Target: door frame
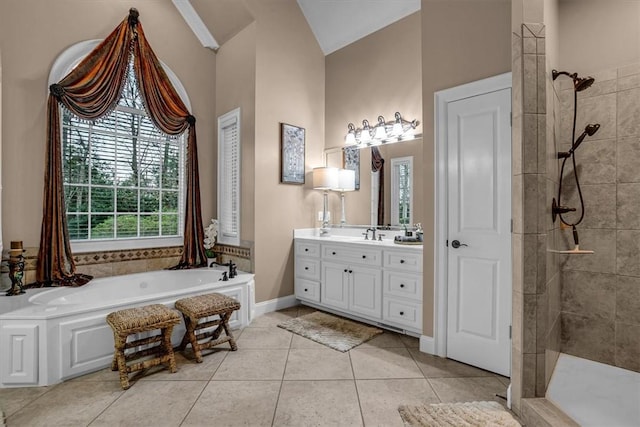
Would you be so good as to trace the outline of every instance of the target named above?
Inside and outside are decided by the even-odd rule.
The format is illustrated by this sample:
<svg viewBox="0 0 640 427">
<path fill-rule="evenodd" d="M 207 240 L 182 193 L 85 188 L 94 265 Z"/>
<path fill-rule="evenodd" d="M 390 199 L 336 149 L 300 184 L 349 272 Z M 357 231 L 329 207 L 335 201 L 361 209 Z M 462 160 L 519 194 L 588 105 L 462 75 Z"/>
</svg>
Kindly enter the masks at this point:
<svg viewBox="0 0 640 427">
<path fill-rule="evenodd" d="M 448 259 L 448 254 L 446 247 L 448 224 L 448 206 L 447 197 L 448 193 L 447 124 L 448 117 L 447 104 L 456 101 L 500 90 L 512 88 L 512 72 L 502 74 L 440 91 L 434 93 L 435 112 L 434 129 L 435 142 L 434 146 L 435 170 L 435 177 L 434 224 L 435 228 L 434 249 L 434 274 L 436 282 L 434 288 L 434 307 L 433 354 L 443 357 L 447 357 L 447 335 Z"/>
</svg>

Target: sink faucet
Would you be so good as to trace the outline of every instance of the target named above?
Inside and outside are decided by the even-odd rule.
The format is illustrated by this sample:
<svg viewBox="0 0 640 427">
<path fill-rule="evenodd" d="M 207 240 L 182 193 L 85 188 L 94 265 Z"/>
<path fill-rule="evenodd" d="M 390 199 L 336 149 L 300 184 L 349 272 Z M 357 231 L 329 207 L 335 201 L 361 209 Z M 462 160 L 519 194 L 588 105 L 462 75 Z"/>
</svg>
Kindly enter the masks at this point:
<svg viewBox="0 0 640 427">
<path fill-rule="evenodd" d="M 375 227 L 371 227 L 366 230 L 367 232 L 367 237 L 370 230 L 372 233 L 372 240 L 376 240 L 376 229 Z"/>
</svg>

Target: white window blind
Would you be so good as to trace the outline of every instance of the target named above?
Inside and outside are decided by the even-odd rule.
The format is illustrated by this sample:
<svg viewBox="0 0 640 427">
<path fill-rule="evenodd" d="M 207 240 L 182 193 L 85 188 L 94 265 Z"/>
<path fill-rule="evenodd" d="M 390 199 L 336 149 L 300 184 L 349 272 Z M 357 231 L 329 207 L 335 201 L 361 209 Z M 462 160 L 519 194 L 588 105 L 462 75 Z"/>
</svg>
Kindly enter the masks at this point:
<svg viewBox="0 0 640 427">
<path fill-rule="evenodd" d="M 218 208 L 219 231 L 218 238 L 219 243 L 239 246 L 240 242 L 240 127 L 240 109 L 238 108 L 223 115 L 218 118 Z"/>
<path fill-rule="evenodd" d="M 393 225 L 408 225 L 412 224 L 413 212 L 413 187 L 413 157 L 409 156 L 410 157 L 394 158 L 391 159 L 391 168 L 392 172 L 391 183 L 392 192 L 391 197 L 391 220 Z"/>
<path fill-rule="evenodd" d="M 70 239 L 76 243 L 140 240 L 176 238 L 182 235 L 184 215 L 183 198 L 185 156 L 183 138 L 172 139 L 158 130 L 146 114 L 132 68 L 130 68 L 124 91 L 118 105 L 111 114 L 94 123 L 86 122 L 63 109 L 62 122 L 62 145 L 65 203 Z"/>
</svg>

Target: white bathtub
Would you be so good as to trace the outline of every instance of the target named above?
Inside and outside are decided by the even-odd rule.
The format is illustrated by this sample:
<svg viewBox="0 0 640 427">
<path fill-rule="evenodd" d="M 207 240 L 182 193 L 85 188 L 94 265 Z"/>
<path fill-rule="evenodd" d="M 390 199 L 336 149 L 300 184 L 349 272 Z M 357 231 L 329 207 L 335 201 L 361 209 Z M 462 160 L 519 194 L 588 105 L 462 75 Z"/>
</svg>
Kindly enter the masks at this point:
<svg viewBox="0 0 640 427">
<path fill-rule="evenodd" d="M 230 321 L 231 328 L 243 327 L 249 324 L 253 316 L 254 306 L 254 274 L 239 272 L 235 278 L 221 282 L 222 271 L 218 269 L 205 269 L 158 271 L 96 279 L 79 288 L 61 288 L 28 290 L 27 294 L 15 297 L 0 297 L 0 388 L 50 385 L 109 366 L 113 353 L 113 335 L 111 329 L 106 323 L 106 314 L 120 309 L 157 303 L 173 307 L 176 300 L 188 296 L 217 292 L 233 297 L 241 303 L 241 309 L 235 312 Z M 174 330 L 172 338 L 174 345 L 178 345 L 184 332 L 184 326 L 181 322 Z"/>
</svg>

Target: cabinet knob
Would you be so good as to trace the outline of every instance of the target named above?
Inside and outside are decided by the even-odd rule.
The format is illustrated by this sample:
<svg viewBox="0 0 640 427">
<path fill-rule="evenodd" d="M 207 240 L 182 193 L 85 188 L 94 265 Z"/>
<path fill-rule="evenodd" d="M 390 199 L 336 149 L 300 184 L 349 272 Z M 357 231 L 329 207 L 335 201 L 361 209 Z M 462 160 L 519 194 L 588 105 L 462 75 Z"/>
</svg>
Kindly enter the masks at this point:
<svg viewBox="0 0 640 427">
<path fill-rule="evenodd" d="M 366 259 L 366 255 L 362 255 L 362 258 L 365 259 Z"/>
<path fill-rule="evenodd" d="M 348 269 L 344 269 L 344 272 L 347 273 L 348 271 Z"/>
<path fill-rule="evenodd" d="M 308 288 L 305 288 L 304 291 L 307 292 L 308 292 Z"/>
<path fill-rule="evenodd" d="M 404 288 L 406 286 L 404 284 L 400 284 L 400 288 Z"/>
<path fill-rule="evenodd" d="M 401 264 L 404 264 L 405 262 L 404 258 L 403 260 L 402 258 L 400 261 Z"/>
<path fill-rule="evenodd" d="M 404 315 L 404 312 L 402 311 L 398 313 L 402 316 Z"/>
<path fill-rule="evenodd" d="M 309 248 L 306 248 L 304 249 L 306 253 L 307 252 L 309 251 Z"/>
<path fill-rule="evenodd" d="M 308 270 L 309 270 L 309 267 L 306 267 L 303 269 Z"/>
<path fill-rule="evenodd" d="M 349 273 L 352 273 L 354 271 L 350 270 L 349 269 Z"/>
<path fill-rule="evenodd" d="M 333 250 L 332 255 L 336 255 L 336 252 L 334 251 Z"/>
</svg>

